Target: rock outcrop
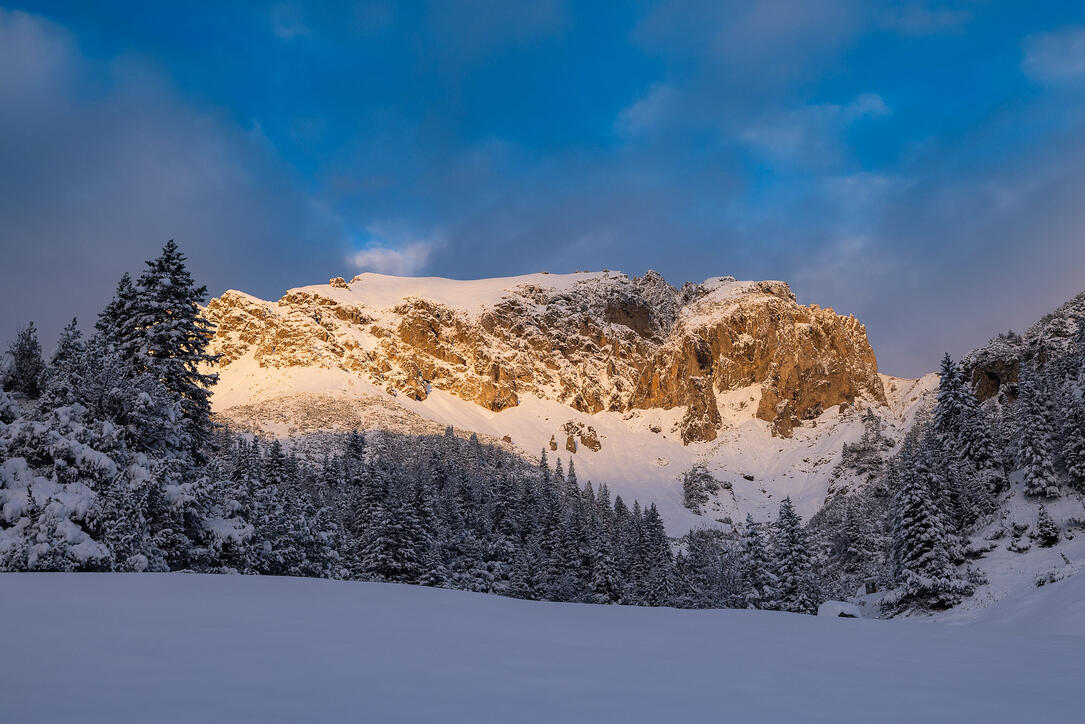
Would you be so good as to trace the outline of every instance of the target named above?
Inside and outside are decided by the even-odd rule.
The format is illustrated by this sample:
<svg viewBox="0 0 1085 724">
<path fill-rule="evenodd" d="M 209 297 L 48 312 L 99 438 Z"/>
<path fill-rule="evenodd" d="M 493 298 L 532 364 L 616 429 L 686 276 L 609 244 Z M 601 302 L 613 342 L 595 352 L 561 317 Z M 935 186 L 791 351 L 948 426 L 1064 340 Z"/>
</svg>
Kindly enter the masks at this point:
<svg viewBox="0 0 1085 724">
<path fill-rule="evenodd" d="M 1016 399 L 1018 378 L 1021 365 L 1028 364 L 1039 368 L 1064 358 L 1073 351 L 1081 320 L 1085 320 L 1085 291 L 1068 301 L 1033 325 L 1022 335 L 1010 331 L 998 335 L 983 346 L 972 351 L 961 361 L 966 378 L 970 380 L 977 399 L 981 402 L 996 398 L 1001 402 L 1011 402 Z"/>
<path fill-rule="evenodd" d="M 213 346 L 226 367 L 246 357 L 261 367 L 335 367 L 373 381 L 390 393 L 424 399 L 437 388 L 496 412 L 517 405 L 525 394 L 558 401 L 586 413 L 658 408 L 683 410 L 677 431 L 685 443 L 715 439 L 722 422 L 717 394 L 756 385 L 762 391 L 756 416 L 771 423 L 775 432 L 786 437 L 801 420 L 816 417 L 823 409 L 864 396 L 882 403 L 885 399 L 874 356 L 862 323 L 826 308 L 800 305 L 784 282 L 741 282 L 727 276 L 675 289 L 652 271 L 640 279 L 608 271 L 565 275 L 538 274 L 499 280 L 470 281 L 401 279 L 372 274 L 289 291 L 277 302 L 266 302 L 233 290 L 209 302 L 204 315 L 218 326 Z M 594 450 L 599 440 L 586 430 L 577 434 L 580 444 Z"/>
</svg>

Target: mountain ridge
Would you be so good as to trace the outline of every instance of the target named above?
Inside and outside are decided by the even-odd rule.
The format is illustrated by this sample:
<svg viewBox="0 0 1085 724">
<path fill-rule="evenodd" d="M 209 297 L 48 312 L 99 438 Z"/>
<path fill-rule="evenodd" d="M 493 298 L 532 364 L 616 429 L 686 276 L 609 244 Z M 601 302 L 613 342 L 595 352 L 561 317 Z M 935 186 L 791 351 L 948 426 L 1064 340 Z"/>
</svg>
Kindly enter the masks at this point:
<svg viewBox="0 0 1085 724">
<path fill-rule="evenodd" d="M 800 306 L 786 283 L 775 281 L 743 282 L 722 276 L 675 288 L 653 271 L 640 278 L 609 271 L 548 274 L 466 281 L 367 274 L 289 290 L 275 303 L 232 290 L 209 302 L 203 314 L 218 326 L 213 346 L 224 369 L 250 351 L 259 367 L 339 368 L 364 377 L 391 393 L 422 400 L 436 387 L 495 412 L 516 406 L 524 394 L 555 400 L 586 413 L 683 408 L 679 432 L 684 443 L 713 441 L 722 423 L 716 394 L 758 384 L 761 394 L 755 416 L 772 424 L 774 433 L 786 437 L 803 420 L 811 420 L 827 408 L 866 396 L 883 403 L 885 395 L 865 329 L 856 319 L 815 305 Z"/>
</svg>

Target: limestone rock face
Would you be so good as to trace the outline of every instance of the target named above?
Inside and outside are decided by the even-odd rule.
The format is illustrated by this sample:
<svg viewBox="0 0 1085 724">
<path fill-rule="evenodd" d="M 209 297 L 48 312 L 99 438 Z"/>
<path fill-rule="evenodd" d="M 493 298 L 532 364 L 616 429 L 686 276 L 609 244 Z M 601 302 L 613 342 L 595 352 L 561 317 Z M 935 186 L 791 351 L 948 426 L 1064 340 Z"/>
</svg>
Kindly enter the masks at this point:
<svg viewBox="0 0 1085 724">
<path fill-rule="evenodd" d="M 492 280 L 409 279 L 362 273 L 351 281 L 293 289 L 276 302 L 267 302 L 232 290 L 210 301 L 203 314 L 218 326 L 213 344 L 226 368 L 244 359 L 262 367 L 340 368 L 377 384 L 389 392 L 423 400 L 436 388 L 495 411 L 518 405 L 523 394 L 558 401 L 588 414 L 658 408 L 683 410 L 678 429 L 684 442 L 713 440 L 723 421 L 716 395 L 748 386 L 760 386 L 761 396 L 755 415 L 786 437 L 801 420 L 815 417 L 824 409 L 864 396 L 881 403 L 886 399 L 863 324 L 825 308 L 800 305 L 784 282 L 741 282 L 725 276 L 675 289 L 653 271 L 638 279 L 606 271 L 563 275 L 539 274 Z M 593 432 L 578 438 L 591 450 L 599 443 Z"/>
</svg>

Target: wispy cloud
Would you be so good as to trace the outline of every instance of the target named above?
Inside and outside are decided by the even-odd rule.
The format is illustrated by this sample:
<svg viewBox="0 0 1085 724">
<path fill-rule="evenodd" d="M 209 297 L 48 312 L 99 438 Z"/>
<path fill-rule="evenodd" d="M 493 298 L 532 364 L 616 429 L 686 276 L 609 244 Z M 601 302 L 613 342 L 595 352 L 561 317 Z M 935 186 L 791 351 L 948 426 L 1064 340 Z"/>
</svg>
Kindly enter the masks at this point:
<svg viewBox="0 0 1085 724">
<path fill-rule="evenodd" d="M 1022 62 L 1022 70 L 1031 78 L 1045 82 L 1067 82 L 1085 78 L 1085 27 L 1079 26 L 1061 28 L 1052 32 L 1032 35 L 1025 39 L 1023 46 L 1024 56 Z"/>
<path fill-rule="evenodd" d="M 269 14 L 272 32 L 277 38 L 284 40 L 291 40 L 302 37 L 309 37 L 312 33 L 311 29 L 305 22 L 301 11 L 297 6 L 287 3 L 278 3 L 270 9 Z"/>
<path fill-rule="evenodd" d="M 851 124 L 863 119 L 876 119 L 891 115 L 891 110 L 880 95 L 875 93 L 863 93 L 844 105 L 830 103 L 809 105 L 767 118 L 741 132 L 740 138 L 750 145 L 776 156 L 797 161 L 823 160 L 835 156 L 839 150 L 841 133 Z"/>
<path fill-rule="evenodd" d="M 872 93 L 865 93 L 858 96 L 841 110 L 841 115 L 844 120 L 849 122 L 863 118 L 880 118 L 890 115 L 891 111 L 880 94 Z"/>
<path fill-rule="evenodd" d="M 963 8 L 931 7 L 920 3 L 916 3 L 894 8 L 883 15 L 880 25 L 884 28 L 896 31 L 904 35 L 921 36 L 955 32 L 960 31 L 972 18 L 972 12 Z"/>
<path fill-rule="evenodd" d="M 665 84 L 654 84 L 645 95 L 620 112 L 615 123 L 615 130 L 624 137 L 630 137 L 649 132 L 658 126 L 672 109 L 677 96 L 675 89 Z"/>
</svg>

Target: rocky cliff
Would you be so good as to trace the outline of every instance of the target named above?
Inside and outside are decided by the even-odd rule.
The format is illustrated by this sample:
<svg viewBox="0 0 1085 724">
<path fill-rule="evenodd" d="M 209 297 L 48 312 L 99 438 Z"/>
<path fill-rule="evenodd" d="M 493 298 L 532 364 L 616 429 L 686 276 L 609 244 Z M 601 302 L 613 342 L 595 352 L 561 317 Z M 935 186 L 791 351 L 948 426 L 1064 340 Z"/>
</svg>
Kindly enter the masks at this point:
<svg viewBox="0 0 1085 724">
<path fill-rule="evenodd" d="M 1085 317 L 1085 291 L 1066 302 L 1053 312 L 1046 315 L 1029 328 L 1023 335 L 1010 331 L 1000 334 L 964 357 L 961 363 L 979 401 L 997 399 L 1001 402 L 1011 402 L 1016 398 L 1019 370 L 1023 363 L 1042 368 L 1048 364 L 1061 360 L 1074 349 L 1074 341 L 1079 332 L 1079 325 Z"/>
<path fill-rule="evenodd" d="M 861 396 L 882 403 L 886 398 L 864 327 L 854 318 L 815 306 L 801 306 L 783 282 L 742 282 L 726 276 L 676 289 L 653 271 L 638 279 L 606 271 L 563 275 L 540 274 L 478 281 L 394 277 L 372 274 L 291 290 L 275 303 L 230 290 L 209 303 L 204 313 L 217 327 L 214 347 L 225 369 L 243 359 L 265 368 L 338 368 L 375 383 L 390 393 L 424 400 L 435 387 L 494 412 L 517 405 L 525 394 L 559 402 L 585 413 L 677 408 L 683 411 L 676 431 L 685 443 L 714 440 L 722 422 L 717 396 L 743 387 L 760 389 L 755 416 L 771 423 L 774 433 L 787 437 L 800 421 Z"/>
</svg>

